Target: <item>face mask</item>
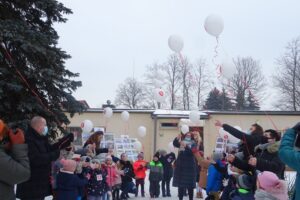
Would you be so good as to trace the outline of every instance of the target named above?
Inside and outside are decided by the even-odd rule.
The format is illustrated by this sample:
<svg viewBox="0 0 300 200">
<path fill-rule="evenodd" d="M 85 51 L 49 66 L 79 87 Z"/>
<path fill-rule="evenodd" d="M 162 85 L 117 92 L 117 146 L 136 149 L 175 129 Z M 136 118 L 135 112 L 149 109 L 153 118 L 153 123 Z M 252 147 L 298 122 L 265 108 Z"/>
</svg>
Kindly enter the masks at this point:
<svg viewBox="0 0 300 200">
<path fill-rule="evenodd" d="M 191 139 L 191 137 L 185 137 L 185 140 L 190 141 Z"/>
<path fill-rule="evenodd" d="M 251 135 L 251 130 L 250 129 L 246 131 L 247 136 L 248 135 Z"/>
<path fill-rule="evenodd" d="M 268 143 L 275 143 L 275 139 L 268 139 Z"/>
<path fill-rule="evenodd" d="M 42 134 L 42 135 L 46 136 L 48 133 L 48 128 L 49 127 L 45 126 L 43 131 Z"/>
</svg>

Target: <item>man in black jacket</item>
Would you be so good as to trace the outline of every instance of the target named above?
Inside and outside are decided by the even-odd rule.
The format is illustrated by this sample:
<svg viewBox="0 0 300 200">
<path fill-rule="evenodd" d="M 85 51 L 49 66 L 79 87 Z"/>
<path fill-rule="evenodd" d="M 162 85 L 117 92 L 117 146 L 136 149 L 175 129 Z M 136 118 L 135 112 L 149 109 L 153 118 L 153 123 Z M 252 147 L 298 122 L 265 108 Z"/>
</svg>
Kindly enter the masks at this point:
<svg viewBox="0 0 300 200">
<path fill-rule="evenodd" d="M 31 120 L 30 125 L 27 130 L 25 136 L 25 141 L 28 145 L 28 153 L 30 164 L 31 177 L 27 182 L 22 183 L 17 186 L 17 197 L 23 200 L 43 200 L 47 196 L 51 195 L 50 174 L 51 176 L 51 162 L 56 160 L 59 156 L 61 149 L 68 147 L 74 138 L 73 134 L 69 134 L 61 139 L 56 143 L 52 145 L 49 144 L 47 135 L 48 131 L 46 120 L 43 117 L 37 116 Z"/>
</svg>

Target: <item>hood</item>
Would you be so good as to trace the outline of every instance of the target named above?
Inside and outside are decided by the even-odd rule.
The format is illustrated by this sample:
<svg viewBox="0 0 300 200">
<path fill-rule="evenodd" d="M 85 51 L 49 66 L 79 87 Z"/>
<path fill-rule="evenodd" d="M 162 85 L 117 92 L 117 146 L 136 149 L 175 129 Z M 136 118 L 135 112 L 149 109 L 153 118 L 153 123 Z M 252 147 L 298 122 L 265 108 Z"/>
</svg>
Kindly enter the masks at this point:
<svg viewBox="0 0 300 200">
<path fill-rule="evenodd" d="M 269 193 L 263 190 L 259 189 L 257 189 L 254 196 L 256 200 L 277 200 L 277 198 L 273 196 Z"/>
<path fill-rule="evenodd" d="M 280 141 L 278 141 L 274 143 L 269 143 L 257 145 L 255 148 L 255 152 L 260 152 L 261 150 L 261 152 L 266 150 L 270 153 L 274 153 L 278 152 L 280 145 Z"/>
</svg>

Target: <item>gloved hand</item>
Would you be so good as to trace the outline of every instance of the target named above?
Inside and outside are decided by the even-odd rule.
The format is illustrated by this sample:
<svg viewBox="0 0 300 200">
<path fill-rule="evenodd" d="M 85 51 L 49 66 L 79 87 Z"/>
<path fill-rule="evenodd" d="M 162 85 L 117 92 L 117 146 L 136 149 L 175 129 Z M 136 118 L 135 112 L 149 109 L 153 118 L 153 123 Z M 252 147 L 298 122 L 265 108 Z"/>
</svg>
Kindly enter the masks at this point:
<svg viewBox="0 0 300 200">
<path fill-rule="evenodd" d="M 61 150 L 62 149 L 64 149 L 70 146 L 71 142 L 75 141 L 74 140 L 74 134 L 72 133 L 70 133 L 68 134 L 59 140 L 58 144 L 59 146 L 57 147 Z"/>
<path fill-rule="evenodd" d="M 300 122 L 297 123 L 297 124 L 293 126 L 293 128 L 296 132 L 300 132 Z"/>
<path fill-rule="evenodd" d="M 20 129 L 18 129 L 14 132 L 11 128 L 9 131 L 9 138 L 12 145 L 20 144 L 24 144 L 25 143 L 25 139 L 23 131 Z"/>
</svg>

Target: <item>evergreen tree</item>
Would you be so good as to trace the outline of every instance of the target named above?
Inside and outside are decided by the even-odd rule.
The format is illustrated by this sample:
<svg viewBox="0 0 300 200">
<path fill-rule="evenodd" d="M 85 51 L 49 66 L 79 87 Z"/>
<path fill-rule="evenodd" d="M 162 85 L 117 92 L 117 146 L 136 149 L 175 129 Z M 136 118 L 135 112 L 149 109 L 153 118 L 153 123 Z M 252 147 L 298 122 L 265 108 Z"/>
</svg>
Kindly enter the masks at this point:
<svg viewBox="0 0 300 200">
<path fill-rule="evenodd" d="M 221 109 L 224 110 L 232 110 L 233 106 L 231 100 L 228 96 L 225 90 L 225 87 L 224 89 L 223 87 L 222 92 L 220 96 L 222 104 L 222 105 Z"/>
<path fill-rule="evenodd" d="M 209 92 L 207 100 L 206 100 L 204 108 L 210 110 L 221 110 L 222 106 L 221 95 L 220 91 L 215 87 L 214 89 Z"/>
<path fill-rule="evenodd" d="M 259 104 L 255 99 L 255 98 L 251 92 L 249 91 L 247 99 L 247 103 L 246 108 L 248 110 L 260 110 L 260 108 Z"/>
<path fill-rule="evenodd" d="M 81 86 L 81 82 L 72 80 L 79 75 L 70 71 L 65 68 L 65 60 L 71 57 L 68 54 L 57 46 L 59 36 L 53 27 L 53 23 L 66 22 L 63 14 L 72 14 L 71 10 L 55 0 L 31 0 L 27 1 L 11 0 L 2 0 L 0 3 L 0 103 L 0 116 L 7 122 L 13 124 L 25 125 L 32 116 L 39 115 L 45 117 L 51 127 L 58 126 L 70 123 L 64 112 L 70 112 L 71 116 L 75 113 L 83 110 L 83 105 L 74 99 L 72 94 L 77 88 Z"/>
</svg>

